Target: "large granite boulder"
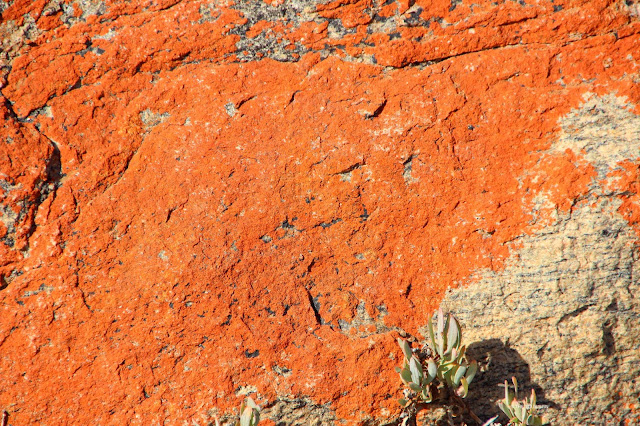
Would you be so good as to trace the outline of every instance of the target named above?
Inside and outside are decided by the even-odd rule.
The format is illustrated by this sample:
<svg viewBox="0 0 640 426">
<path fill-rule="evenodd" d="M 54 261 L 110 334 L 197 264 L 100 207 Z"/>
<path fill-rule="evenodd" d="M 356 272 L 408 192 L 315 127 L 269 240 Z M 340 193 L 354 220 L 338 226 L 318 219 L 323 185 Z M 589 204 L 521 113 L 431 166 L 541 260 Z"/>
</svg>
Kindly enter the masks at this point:
<svg viewBox="0 0 640 426">
<path fill-rule="evenodd" d="M 625 0 L 488 1 L 394 0 L 283 1 L 74 0 L 0 1 L 0 410 L 6 410 L 9 424 L 205 424 L 234 415 L 246 394 L 263 406 L 263 417 L 277 424 L 385 424 L 399 421 L 401 384 L 393 368 L 400 362 L 397 335 L 420 337 L 428 318 L 441 305 L 461 317 L 470 353 L 482 364 L 468 401 L 480 416 L 492 416 L 502 381 L 515 374 L 527 389 L 536 389 L 555 424 L 632 424 L 640 422 L 638 264 L 640 225 L 640 7 Z"/>
</svg>

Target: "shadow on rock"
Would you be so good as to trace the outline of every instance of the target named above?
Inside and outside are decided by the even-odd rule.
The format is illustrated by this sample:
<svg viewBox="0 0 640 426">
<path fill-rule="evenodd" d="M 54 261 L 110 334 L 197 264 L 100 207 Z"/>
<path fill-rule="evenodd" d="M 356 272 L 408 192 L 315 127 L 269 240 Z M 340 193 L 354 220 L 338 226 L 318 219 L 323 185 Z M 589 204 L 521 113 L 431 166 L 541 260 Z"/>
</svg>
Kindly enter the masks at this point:
<svg viewBox="0 0 640 426">
<path fill-rule="evenodd" d="M 418 416 L 409 419 L 406 425 L 439 426 L 480 425 L 500 413 L 499 422 L 506 424 L 507 418 L 497 406 L 496 402 L 504 398 L 504 384 L 506 379 L 511 386 L 511 378 L 516 377 L 518 383 L 519 395 L 520 400 L 530 396 L 531 390 L 535 390 L 537 399 L 537 405 L 558 408 L 556 403 L 546 398 L 544 390 L 531 380 L 530 366 L 517 351 L 499 339 L 491 339 L 471 344 L 466 351 L 467 357 L 478 362 L 479 370 L 469 387 L 469 393 L 464 402 L 468 408 L 479 418 L 480 423 L 462 406 L 456 405 L 455 401 L 445 397 L 440 400 L 424 406 L 425 410 L 419 410 Z M 384 426 L 397 426 L 402 425 L 403 418 L 398 418 Z"/>
<path fill-rule="evenodd" d="M 530 395 L 531 389 L 535 390 L 538 405 L 557 408 L 557 404 L 547 399 L 543 389 L 531 380 L 530 369 L 528 364 L 517 351 L 510 347 L 508 341 L 504 343 L 498 339 L 491 339 L 471 344 L 467 349 L 467 355 L 470 359 L 477 360 L 479 367 L 479 371 L 470 386 L 469 394 L 466 400 L 469 406 L 481 419 L 485 420 L 502 413 L 494 402 L 504 398 L 504 383 L 506 379 L 511 385 L 511 377 L 516 377 L 518 384 L 519 398 L 522 399 Z"/>
</svg>

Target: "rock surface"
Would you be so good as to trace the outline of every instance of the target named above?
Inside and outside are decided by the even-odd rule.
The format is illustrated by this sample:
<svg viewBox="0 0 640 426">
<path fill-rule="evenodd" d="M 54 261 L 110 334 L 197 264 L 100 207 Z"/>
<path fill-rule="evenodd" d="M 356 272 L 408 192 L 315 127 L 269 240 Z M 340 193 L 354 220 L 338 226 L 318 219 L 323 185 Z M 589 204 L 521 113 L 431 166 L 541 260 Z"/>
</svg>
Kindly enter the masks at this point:
<svg viewBox="0 0 640 426">
<path fill-rule="evenodd" d="M 513 374 L 538 391 L 556 424 L 632 424 L 640 422 L 638 260 L 640 229 L 640 7 L 630 1 L 398 1 L 340 0 L 336 1 L 20 0 L 0 2 L 0 241 L 0 408 L 8 411 L 10 424 L 206 424 L 232 413 L 249 393 L 264 409 L 263 416 L 278 424 L 382 424 L 398 418 L 401 385 L 393 368 L 398 362 L 397 333 L 418 334 L 440 304 L 459 314 L 471 352 L 484 367 L 468 400 L 480 415 L 490 416 L 501 389 L 495 386 Z"/>
<path fill-rule="evenodd" d="M 633 169 L 636 186 L 638 164 L 632 166 L 625 161 L 640 153 L 640 117 L 629 112 L 619 98 L 607 96 L 603 98 L 593 97 L 561 121 L 562 130 L 546 156 L 555 157 L 570 149 L 580 156 L 598 172 L 585 192 L 568 211 L 561 212 L 540 192 L 536 210 L 546 221 L 542 229 L 519 240 L 517 253 L 501 271 L 478 271 L 476 282 L 468 287 L 451 290 L 443 303 L 469 325 L 467 339 L 479 343 L 470 348 L 477 359 L 484 361 L 487 372 L 481 385 L 484 389 L 493 389 L 493 395 L 482 395 L 478 403 L 500 398 L 501 390 L 496 387 L 505 377 L 516 375 L 520 383 L 537 389 L 549 408 L 547 415 L 555 419 L 554 424 L 613 424 L 624 418 L 633 424 L 640 422 L 640 416 L 633 401 L 637 401 L 640 376 L 640 342 L 634 332 L 640 328 L 637 230 L 629 224 L 630 213 L 622 204 L 631 194 L 623 177 Z M 516 369 L 508 357 L 501 359 L 498 354 L 508 352 L 517 353 L 522 361 Z"/>
</svg>

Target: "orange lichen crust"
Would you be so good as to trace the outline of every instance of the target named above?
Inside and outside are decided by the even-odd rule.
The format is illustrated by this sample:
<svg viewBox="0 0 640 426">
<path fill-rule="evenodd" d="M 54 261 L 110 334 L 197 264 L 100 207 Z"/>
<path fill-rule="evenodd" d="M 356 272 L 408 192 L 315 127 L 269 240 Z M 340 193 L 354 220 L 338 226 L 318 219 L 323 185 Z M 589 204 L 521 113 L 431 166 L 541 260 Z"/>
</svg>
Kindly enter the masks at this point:
<svg viewBox="0 0 640 426">
<path fill-rule="evenodd" d="M 243 2 L 105 1 L 89 10 L 84 2 L 59 2 L 72 8 L 47 9 L 47 1 L 15 2 L 2 13 L 3 21 L 21 29 L 32 20 L 40 32 L 28 43 L 12 45 L 12 59 L 3 58 L 0 147 L 2 233 L 13 232 L 14 243 L 0 242 L 0 372 L 4 380 L 0 400 L 14 423 L 99 423 L 210 421 L 213 407 L 230 413 L 248 389 L 255 389 L 260 404 L 281 397 L 309 397 L 317 404 L 329 404 L 338 418 L 353 422 L 398 415 L 395 331 L 418 332 L 449 288 L 466 282 L 480 269 L 499 270 L 521 236 L 540 228 L 530 206 L 543 192 L 557 209 L 568 209 L 586 191 L 596 172 L 575 153 L 551 156 L 546 153 L 559 130 L 558 119 L 582 103 L 585 92 L 623 96 L 633 105 L 640 105 L 637 68 L 640 25 L 622 3 L 610 1 L 511 2 L 480 2 L 452 7 L 450 1 L 382 2 L 341 0 L 291 12 L 287 20 L 257 19 Z M 627 164 L 619 182 L 625 192 L 621 213 L 637 228 L 637 158 Z M 255 7 L 287 8 L 288 2 L 273 1 Z"/>
</svg>

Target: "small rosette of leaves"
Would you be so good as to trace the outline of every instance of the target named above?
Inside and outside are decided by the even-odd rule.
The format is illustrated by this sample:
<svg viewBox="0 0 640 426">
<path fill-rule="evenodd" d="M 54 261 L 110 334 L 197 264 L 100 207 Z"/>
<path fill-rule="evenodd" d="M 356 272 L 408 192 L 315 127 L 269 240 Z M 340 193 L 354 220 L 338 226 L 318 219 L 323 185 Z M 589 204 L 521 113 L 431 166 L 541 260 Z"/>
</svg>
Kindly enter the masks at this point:
<svg viewBox="0 0 640 426">
<path fill-rule="evenodd" d="M 398 338 L 398 342 L 403 352 L 403 363 L 402 368 L 398 367 L 395 368 L 404 384 L 412 391 L 419 400 L 429 403 L 432 401 L 432 394 L 431 385 L 437 374 L 437 367 L 433 359 L 428 359 L 425 368 L 417 356 L 413 354 L 409 343 L 405 340 Z M 407 407 L 412 401 L 403 398 L 398 401 L 401 406 Z"/>
<path fill-rule="evenodd" d="M 446 384 L 457 392 L 460 397 L 466 397 L 468 393 L 468 387 L 477 372 L 477 363 L 474 361 L 469 362 L 466 357 L 466 347 L 462 345 L 462 332 L 460 324 L 453 314 L 450 313 L 444 314 L 440 308 L 435 315 L 435 327 L 433 317 L 428 320 L 429 341 L 428 344 L 434 355 L 433 357 L 437 367 L 436 373 L 439 380 Z"/>
<path fill-rule="evenodd" d="M 423 361 L 412 351 L 408 341 L 399 338 L 398 342 L 404 355 L 402 367 L 395 367 L 402 381 L 408 387 L 410 392 L 405 392 L 406 397 L 399 400 L 401 406 L 406 407 L 412 403 L 418 401 L 428 403 L 432 402 L 434 393 L 438 386 L 448 387 L 463 398 L 467 396 L 469 384 L 477 372 L 477 363 L 473 361 L 469 362 L 466 357 L 466 349 L 462 344 L 462 338 L 461 327 L 457 319 L 450 313 L 445 314 L 440 310 L 436 313 L 435 328 L 433 318 L 428 321 L 429 339 L 427 343 L 429 349 Z"/>
<path fill-rule="evenodd" d="M 509 389 L 508 383 L 505 379 L 505 399 L 497 402 L 498 407 L 509 417 L 509 425 L 541 426 L 549 423 L 537 414 L 536 397 L 535 392 L 533 389 L 530 397 L 521 402 L 517 400 L 517 394 L 518 390 L 516 377 L 512 377 L 515 392 L 511 392 Z"/>
<path fill-rule="evenodd" d="M 247 397 L 246 401 L 241 404 L 240 411 L 240 419 L 236 422 L 236 426 L 255 426 L 259 424 L 260 418 L 260 410 L 259 406 L 255 403 L 251 397 Z"/>
</svg>

